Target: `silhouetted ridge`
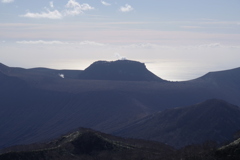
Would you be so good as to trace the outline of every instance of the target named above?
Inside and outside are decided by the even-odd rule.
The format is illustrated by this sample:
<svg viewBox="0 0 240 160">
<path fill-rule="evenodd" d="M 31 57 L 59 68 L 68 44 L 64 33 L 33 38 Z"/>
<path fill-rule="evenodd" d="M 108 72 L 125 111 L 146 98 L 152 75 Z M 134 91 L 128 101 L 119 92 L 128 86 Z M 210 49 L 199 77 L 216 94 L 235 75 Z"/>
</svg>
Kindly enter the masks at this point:
<svg viewBox="0 0 240 160">
<path fill-rule="evenodd" d="M 106 61 L 99 61 L 95 62 L 92 64 L 81 73 L 79 77 L 82 79 L 106 80 L 111 80 L 130 81 L 164 81 L 149 71 L 147 69 L 144 63 L 142 63 L 134 61 L 126 60 L 119 60 L 117 61 L 108 62 Z"/>
<path fill-rule="evenodd" d="M 220 84 L 228 84 L 232 83 L 237 84 L 235 83 L 239 84 L 240 78 L 240 68 L 234 68 L 236 69 L 226 70 L 224 71 L 210 72 L 203 76 L 195 80 L 202 80 L 210 82 L 214 82 Z"/>
</svg>

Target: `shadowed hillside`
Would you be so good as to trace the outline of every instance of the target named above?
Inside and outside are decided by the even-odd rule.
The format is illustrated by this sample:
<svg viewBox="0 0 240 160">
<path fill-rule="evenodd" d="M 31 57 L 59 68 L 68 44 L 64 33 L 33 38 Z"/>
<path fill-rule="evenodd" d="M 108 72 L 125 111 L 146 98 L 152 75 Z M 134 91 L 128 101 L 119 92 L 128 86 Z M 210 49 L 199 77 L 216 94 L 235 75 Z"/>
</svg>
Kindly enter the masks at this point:
<svg viewBox="0 0 240 160">
<path fill-rule="evenodd" d="M 224 98 L 222 98 L 234 104 L 240 105 L 237 99 L 240 99 L 240 98 L 236 98 L 236 95 L 239 95 L 240 87 L 240 68 L 234 68 L 236 69 L 232 69 L 223 71 L 211 72 L 191 82 L 201 85 L 205 85 L 212 86 L 217 90 L 224 93 L 223 94 Z"/>
<path fill-rule="evenodd" d="M 166 145 L 159 143 L 140 140 L 126 139 L 121 138 L 86 129 L 81 129 L 61 137 L 48 143 L 42 144 L 33 144 L 33 145 L 13 147 L 11 148 L 12 152 L 10 152 L 0 155 L 0 160 L 38 160 L 42 159 L 55 160 L 73 160 L 77 159 L 92 160 L 96 159 L 101 160 L 111 159 L 122 160 L 130 160 L 147 159 L 151 160 L 158 159 L 170 160 L 170 155 L 174 154 L 174 149 Z M 12 150 L 18 150 L 18 152 L 14 151 Z"/>
<path fill-rule="evenodd" d="M 221 100 L 213 99 L 192 106 L 179 108 L 170 109 L 154 115 L 148 117 L 134 123 L 116 133 L 116 135 L 128 137 L 140 138 L 144 139 L 155 140 L 166 143 L 173 146 L 177 147 L 181 147 L 192 144 L 199 144 L 209 140 L 214 141 L 221 143 L 233 139 L 234 133 L 240 130 L 240 111 L 239 107 L 233 105 Z"/>
</svg>

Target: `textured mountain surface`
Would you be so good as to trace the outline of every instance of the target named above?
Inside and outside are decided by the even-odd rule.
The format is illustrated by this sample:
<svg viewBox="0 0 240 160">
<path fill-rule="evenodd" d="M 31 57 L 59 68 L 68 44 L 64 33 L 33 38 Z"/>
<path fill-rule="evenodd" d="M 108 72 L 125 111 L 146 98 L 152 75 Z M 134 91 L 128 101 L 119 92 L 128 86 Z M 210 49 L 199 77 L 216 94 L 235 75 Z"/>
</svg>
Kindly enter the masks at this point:
<svg viewBox="0 0 240 160">
<path fill-rule="evenodd" d="M 148 117 L 134 123 L 123 129 L 116 134 L 121 136 L 139 138 L 160 141 L 176 147 L 181 147 L 192 144 L 198 144 L 202 143 L 206 141 L 215 141 L 219 143 L 225 142 L 231 140 L 233 137 L 234 133 L 240 130 L 240 108 L 234 105 L 228 103 L 224 101 L 215 99 L 212 99 L 192 106 L 170 109 L 154 115 Z"/>
<path fill-rule="evenodd" d="M 138 120 L 157 112 L 176 107 L 188 106 L 194 104 L 213 98 L 222 99 L 236 105 L 240 105 L 240 90 L 235 86 L 238 86 L 238 69 L 223 72 L 232 72 L 227 76 L 232 80 L 219 84 L 218 82 L 219 78 L 215 76 L 211 77 L 212 80 L 201 78 L 192 81 L 178 82 L 157 81 L 139 79 L 139 81 L 135 80 L 89 80 L 79 79 L 81 74 L 87 70 L 83 71 L 57 70 L 42 68 L 26 69 L 9 67 L 1 64 L 0 69 L 0 93 L 1 97 L 0 102 L 0 106 L 1 110 L 0 115 L 0 148 L 18 144 L 26 144 L 41 141 L 59 136 L 69 131 L 79 127 L 86 127 L 96 129 L 103 132 L 112 133 Z M 145 66 L 141 63 L 137 62 L 133 62 L 135 67 L 137 63 L 141 71 L 146 70 Z M 138 70 L 128 66 L 127 70 Z M 97 71 L 90 72 L 98 73 Z M 124 73 L 124 77 L 127 77 Z"/>
<path fill-rule="evenodd" d="M 222 147 L 216 151 L 215 156 L 220 160 L 236 160 L 240 159 L 240 138 L 231 143 Z"/>
<path fill-rule="evenodd" d="M 92 160 L 96 159 L 101 160 L 111 159 L 122 160 L 130 160 L 147 159 L 151 160 L 158 159 L 171 160 L 168 157 L 174 153 L 174 149 L 164 144 L 159 143 L 140 140 L 126 139 L 121 138 L 86 129 L 80 129 L 80 130 L 70 133 L 50 142 L 41 144 L 36 144 L 25 146 L 21 146 L 10 148 L 8 149 L 11 151 L 4 154 L 0 154 L 0 159 L 3 160 L 39 160 L 43 159 L 54 160 L 75 160 L 77 159 Z"/>
</svg>

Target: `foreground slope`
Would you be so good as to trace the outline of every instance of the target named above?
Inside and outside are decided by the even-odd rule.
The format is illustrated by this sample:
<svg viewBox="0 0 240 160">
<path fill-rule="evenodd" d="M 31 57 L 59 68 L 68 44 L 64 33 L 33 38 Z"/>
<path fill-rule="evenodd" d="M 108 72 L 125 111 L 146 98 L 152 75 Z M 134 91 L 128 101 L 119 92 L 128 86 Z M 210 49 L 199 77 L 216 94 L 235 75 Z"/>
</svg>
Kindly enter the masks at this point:
<svg viewBox="0 0 240 160">
<path fill-rule="evenodd" d="M 216 154 L 216 158 L 217 156 L 219 160 L 239 160 L 240 158 L 240 138 L 231 143 L 225 146 L 224 146 L 217 150 L 215 156 Z"/>
<path fill-rule="evenodd" d="M 150 160 L 221 160 L 239 160 L 240 156 L 240 151 L 239 153 L 240 145 L 240 139 L 237 140 L 227 145 L 218 148 L 215 143 L 209 142 L 201 144 L 196 145 L 192 145 L 176 150 L 172 148 L 167 145 L 157 142 L 134 139 L 126 139 L 106 134 L 92 130 L 82 128 L 78 130 L 65 135 L 57 139 L 44 143 L 16 146 L 8 148 L 4 150 L 0 151 L 0 159 L 3 160 L 40 160 L 44 159 L 51 160 L 82 160 L 80 159 L 89 160 L 104 160 L 108 159 L 121 160 L 137 160 L 141 159 Z"/>
<path fill-rule="evenodd" d="M 199 144 L 209 140 L 214 141 L 220 143 L 231 140 L 233 138 L 233 134 L 239 130 L 240 130 L 240 109 L 236 106 L 228 103 L 224 101 L 215 99 L 212 99 L 192 106 L 179 108 L 170 109 L 154 115 L 148 117 L 134 123 L 116 133 L 116 135 L 153 140 L 161 141 L 173 146 L 177 147 L 181 147 L 192 144 Z"/>
</svg>

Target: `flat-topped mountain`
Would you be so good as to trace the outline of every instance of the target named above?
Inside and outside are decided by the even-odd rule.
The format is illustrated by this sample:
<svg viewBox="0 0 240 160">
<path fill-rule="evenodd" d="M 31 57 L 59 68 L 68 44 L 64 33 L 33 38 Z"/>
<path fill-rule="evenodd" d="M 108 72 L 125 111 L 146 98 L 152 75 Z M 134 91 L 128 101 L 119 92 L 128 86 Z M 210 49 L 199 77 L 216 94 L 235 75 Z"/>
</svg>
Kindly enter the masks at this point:
<svg viewBox="0 0 240 160">
<path fill-rule="evenodd" d="M 163 81 L 163 80 L 152 73 L 148 70 L 147 69 L 144 63 L 136 62 L 138 61 L 122 60 L 117 60 L 119 61 L 114 61 L 110 62 L 106 61 L 99 61 L 95 62 L 92 64 L 81 73 L 79 77 L 81 79 L 104 80 L 109 80 L 130 81 Z"/>
<path fill-rule="evenodd" d="M 215 99 L 211 99 L 201 103 L 187 107 L 176 108 L 167 110 L 140 120 L 116 133 L 118 135 L 128 137 L 140 138 L 160 141 L 176 147 L 181 147 L 186 145 L 202 143 L 209 140 L 214 141 L 221 143 L 229 140 L 233 138 L 234 133 L 240 130 L 240 108 L 237 106 L 228 103 L 224 101 Z"/>
</svg>

